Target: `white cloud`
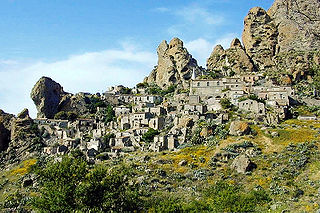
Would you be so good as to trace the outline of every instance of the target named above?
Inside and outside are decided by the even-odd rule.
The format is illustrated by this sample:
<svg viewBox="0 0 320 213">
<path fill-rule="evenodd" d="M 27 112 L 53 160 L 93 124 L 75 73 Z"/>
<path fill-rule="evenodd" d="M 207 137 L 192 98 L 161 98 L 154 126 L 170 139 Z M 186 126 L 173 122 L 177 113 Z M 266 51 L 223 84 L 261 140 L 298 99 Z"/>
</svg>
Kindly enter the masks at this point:
<svg viewBox="0 0 320 213">
<path fill-rule="evenodd" d="M 190 23 L 194 23 L 199 24 L 203 23 L 209 25 L 218 25 L 223 23 L 225 21 L 224 20 L 223 16 L 219 15 L 216 15 L 211 13 L 205 8 L 200 7 L 196 5 L 191 5 L 189 6 L 188 6 L 176 11 L 176 15 L 180 16 L 181 17 L 186 21 Z"/>
<path fill-rule="evenodd" d="M 64 60 L 49 63 L 41 61 L 33 62 L 11 61 L 7 63 L 0 60 L 0 92 L 0 108 L 8 112 L 16 114 L 21 111 L 25 107 L 29 109 L 33 117 L 37 114 L 32 101 L 29 96 L 32 87 L 41 76 L 48 76 L 62 85 L 65 91 L 74 93 L 83 91 L 93 93 L 105 91 L 108 86 L 122 84 L 128 86 L 133 86 L 137 83 L 142 81 L 144 77 L 148 75 L 156 63 L 156 54 L 145 51 L 138 51 L 131 45 L 126 45 L 120 49 L 112 49 L 99 52 L 92 52 L 71 56 Z"/>
<path fill-rule="evenodd" d="M 170 36 L 183 36 L 195 34 L 195 32 L 201 32 L 202 36 L 206 36 L 211 35 L 215 27 L 223 25 L 226 21 L 223 14 L 212 11 L 210 11 L 205 7 L 198 4 L 190 4 L 190 5 L 172 10 L 167 14 L 172 15 L 172 19 L 176 22 L 167 28 L 167 31 Z"/>
<path fill-rule="evenodd" d="M 232 40 L 235 38 L 240 37 L 236 35 L 238 34 L 233 33 L 229 33 L 215 40 L 214 45 L 215 46 L 219 44 L 223 46 L 224 48 L 225 49 L 229 48 Z"/>
<path fill-rule="evenodd" d="M 157 7 L 159 8 L 155 8 L 154 11 L 163 13 L 171 11 L 169 10 L 171 9 L 164 7 Z"/>
<path fill-rule="evenodd" d="M 223 46 L 225 48 L 223 49 L 228 49 L 232 40 L 237 37 L 237 35 L 232 33 L 229 33 L 213 41 L 210 41 L 203 38 L 199 38 L 185 43 L 185 45 L 188 50 L 197 61 L 200 66 L 206 67 L 206 62 L 210 55 L 214 47 L 219 44 Z"/>
<path fill-rule="evenodd" d="M 198 62 L 198 64 L 204 67 L 206 66 L 206 61 L 210 54 L 213 48 L 213 43 L 210 42 L 202 38 L 200 38 L 186 43 L 185 45 L 188 50 L 192 55 Z"/>
</svg>

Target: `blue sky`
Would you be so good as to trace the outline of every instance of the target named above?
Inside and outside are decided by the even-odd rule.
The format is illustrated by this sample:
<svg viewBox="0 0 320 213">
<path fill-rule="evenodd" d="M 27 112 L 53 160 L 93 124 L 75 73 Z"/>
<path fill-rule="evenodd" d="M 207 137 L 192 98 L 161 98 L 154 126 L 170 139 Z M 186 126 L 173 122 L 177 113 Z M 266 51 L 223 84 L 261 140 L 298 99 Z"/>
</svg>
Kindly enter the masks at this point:
<svg viewBox="0 0 320 213">
<path fill-rule="evenodd" d="M 191 54 L 197 59 L 199 64 L 205 66 L 205 62 L 216 44 L 222 44 L 226 49 L 234 37 L 241 37 L 243 26 L 243 19 L 251 7 L 258 6 L 268 9 L 272 5 L 273 0 L 213 0 L 191 1 L 157 0 L 116 1 L 102 0 L 0 0 L 0 108 L 8 112 L 16 114 L 24 108 L 28 107 L 34 118 L 36 111 L 29 96 L 32 86 L 42 76 L 49 76 L 58 82 L 69 92 L 87 91 L 92 93 L 104 91 L 110 86 L 116 84 L 121 84 L 132 86 L 143 80 L 144 76 L 148 75 L 157 62 L 156 49 L 161 40 L 171 40 L 174 36 L 182 39 Z"/>
</svg>

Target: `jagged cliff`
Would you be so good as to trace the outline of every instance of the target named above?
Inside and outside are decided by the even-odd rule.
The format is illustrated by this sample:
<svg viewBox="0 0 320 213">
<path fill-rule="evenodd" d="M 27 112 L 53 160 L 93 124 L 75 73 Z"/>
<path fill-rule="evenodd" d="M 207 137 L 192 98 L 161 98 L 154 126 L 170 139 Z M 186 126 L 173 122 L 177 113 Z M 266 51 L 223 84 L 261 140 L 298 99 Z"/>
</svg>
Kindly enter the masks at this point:
<svg viewBox="0 0 320 213">
<path fill-rule="evenodd" d="M 215 47 L 207 62 L 207 66 L 208 70 L 231 70 L 238 74 L 248 72 L 265 72 L 269 76 L 276 79 L 281 84 L 289 84 L 303 80 L 310 80 L 313 73 L 309 70 L 315 66 L 319 66 L 320 28 L 320 1 L 316 0 L 310 0 L 306 1 L 300 0 L 276 0 L 269 10 L 267 11 L 259 7 L 252 8 L 244 20 L 244 28 L 242 36 L 243 48 L 237 39 L 233 41 L 230 48 L 225 50 L 219 45 Z"/>
<path fill-rule="evenodd" d="M 184 46 L 182 41 L 177 38 L 173 38 L 168 45 L 167 41 L 162 41 L 157 50 L 158 58 L 158 63 L 154 70 L 150 74 L 144 81 L 150 84 L 154 83 L 162 88 L 166 88 L 171 85 L 175 85 L 179 84 L 184 87 L 188 87 L 187 81 L 191 79 L 193 69 L 195 69 L 195 72 L 200 73 L 202 69 L 197 65 L 197 61 L 192 57 Z"/>
<path fill-rule="evenodd" d="M 38 112 L 37 117 L 40 118 L 54 118 L 55 114 L 61 111 L 70 112 L 75 112 L 81 114 L 87 113 L 86 105 L 89 101 L 87 97 L 84 93 L 71 94 L 64 91 L 62 86 L 58 83 L 48 77 L 41 77 L 38 81 L 34 86 L 32 90 L 30 95 L 33 101 L 36 106 Z"/>
</svg>

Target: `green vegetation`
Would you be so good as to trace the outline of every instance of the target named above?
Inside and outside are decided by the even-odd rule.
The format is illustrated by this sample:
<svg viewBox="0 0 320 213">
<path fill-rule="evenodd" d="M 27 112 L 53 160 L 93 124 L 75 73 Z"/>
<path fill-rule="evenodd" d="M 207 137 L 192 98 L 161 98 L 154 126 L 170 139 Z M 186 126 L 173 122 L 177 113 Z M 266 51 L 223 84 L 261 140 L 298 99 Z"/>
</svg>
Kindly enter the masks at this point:
<svg viewBox="0 0 320 213">
<path fill-rule="evenodd" d="M 89 112 L 93 114 L 97 112 L 97 108 L 100 107 L 105 107 L 108 105 L 98 97 L 96 96 L 92 96 L 86 100 L 86 106 L 89 110 Z"/>
<path fill-rule="evenodd" d="M 67 120 L 71 121 L 75 121 L 78 117 L 77 113 L 73 112 L 69 112 L 61 111 L 57 113 L 56 113 L 54 117 L 54 119 Z"/>
<path fill-rule="evenodd" d="M 220 100 L 221 107 L 224 109 L 231 109 L 233 105 L 232 104 L 230 100 L 231 99 L 223 98 Z"/>
<path fill-rule="evenodd" d="M 139 89 L 143 88 L 147 88 L 149 86 L 148 83 L 144 82 L 140 83 L 139 82 L 136 86 L 138 89 L 141 88 Z"/>
<path fill-rule="evenodd" d="M 131 89 L 127 87 L 123 87 L 120 92 L 122 94 L 132 94 L 132 89 Z"/>
<path fill-rule="evenodd" d="M 165 96 L 166 95 L 174 92 L 176 88 L 176 85 L 170 85 L 167 89 L 163 90 L 158 86 L 154 84 L 155 85 L 152 85 L 147 88 L 147 92 L 152 95 L 153 95 Z"/>
<path fill-rule="evenodd" d="M 108 169 L 105 167 L 97 166 L 93 169 L 89 169 L 87 164 L 84 160 L 64 157 L 61 162 L 50 162 L 44 169 L 40 168 L 36 169 L 36 173 L 40 176 L 41 184 L 39 192 L 40 195 L 35 197 L 33 200 L 33 207 L 40 212 L 104 212 L 109 211 L 124 212 L 138 210 L 139 202 L 139 194 L 137 186 L 128 184 L 129 176 L 131 175 L 129 170 L 122 166 L 118 166 Z"/>
<path fill-rule="evenodd" d="M 112 106 L 110 105 L 109 104 L 106 108 L 105 113 L 105 118 L 104 122 L 107 123 L 115 120 L 116 116 L 115 118 L 115 111 L 114 111 Z"/>
<path fill-rule="evenodd" d="M 265 103 L 265 101 L 264 100 L 259 98 L 257 95 L 251 94 L 250 95 L 241 97 L 240 99 L 239 97 L 239 102 L 244 101 L 249 99 L 250 100 L 254 100 L 258 102 L 266 104 Z"/>
<path fill-rule="evenodd" d="M 142 140 L 145 142 L 149 143 L 153 142 L 154 137 L 160 133 L 159 131 L 152 128 L 149 128 L 147 132 L 142 136 Z"/>
</svg>

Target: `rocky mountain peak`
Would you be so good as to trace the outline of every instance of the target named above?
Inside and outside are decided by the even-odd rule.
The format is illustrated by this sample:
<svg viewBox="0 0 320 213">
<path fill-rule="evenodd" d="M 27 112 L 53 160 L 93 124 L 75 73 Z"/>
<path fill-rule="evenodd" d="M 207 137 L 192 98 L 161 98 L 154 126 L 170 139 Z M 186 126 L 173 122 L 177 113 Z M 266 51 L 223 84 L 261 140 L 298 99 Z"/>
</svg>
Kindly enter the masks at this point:
<svg viewBox="0 0 320 213">
<path fill-rule="evenodd" d="M 254 71 L 254 67 L 250 59 L 243 48 L 239 39 L 235 37 L 232 41 L 229 49 L 225 50 L 224 49 L 221 45 L 217 45 L 213 50 L 213 51 L 207 61 L 207 67 L 209 71 L 218 70 L 222 70 L 224 75 L 228 75 L 233 72 L 237 73 L 238 74 L 245 72 L 252 72 Z"/>
<path fill-rule="evenodd" d="M 41 77 L 32 89 L 31 93 L 31 97 L 37 107 L 38 113 L 37 117 L 40 118 L 53 118 L 54 116 L 58 111 L 58 106 L 62 97 L 65 93 L 62 86 L 58 83 L 48 77 Z"/>
<path fill-rule="evenodd" d="M 193 68 L 197 74 L 201 72 L 201 68 L 197 64 L 197 62 L 187 50 L 184 46 L 182 41 L 178 38 L 173 38 L 168 45 L 167 41 L 162 41 L 157 49 L 158 59 L 158 63 L 154 70 L 151 73 L 144 81 L 150 84 L 154 83 L 162 88 L 166 88 L 171 85 L 179 84 L 183 87 L 188 87 L 188 81 L 191 79 Z"/>
<path fill-rule="evenodd" d="M 234 38 L 236 39 L 233 39 L 231 43 L 230 48 L 238 48 L 236 47 L 241 48 L 242 48 L 242 46 L 240 40 L 238 38 Z"/>
<path fill-rule="evenodd" d="M 30 118 L 29 114 L 29 110 L 25 108 L 22 112 L 20 112 L 17 116 L 18 119 L 26 119 Z"/>
<path fill-rule="evenodd" d="M 169 48 L 171 49 L 176 48 L 176 49 L 183 48 L 183 41 L 176 37 L 172 39 L 169 44 Z"/>
</svg>

